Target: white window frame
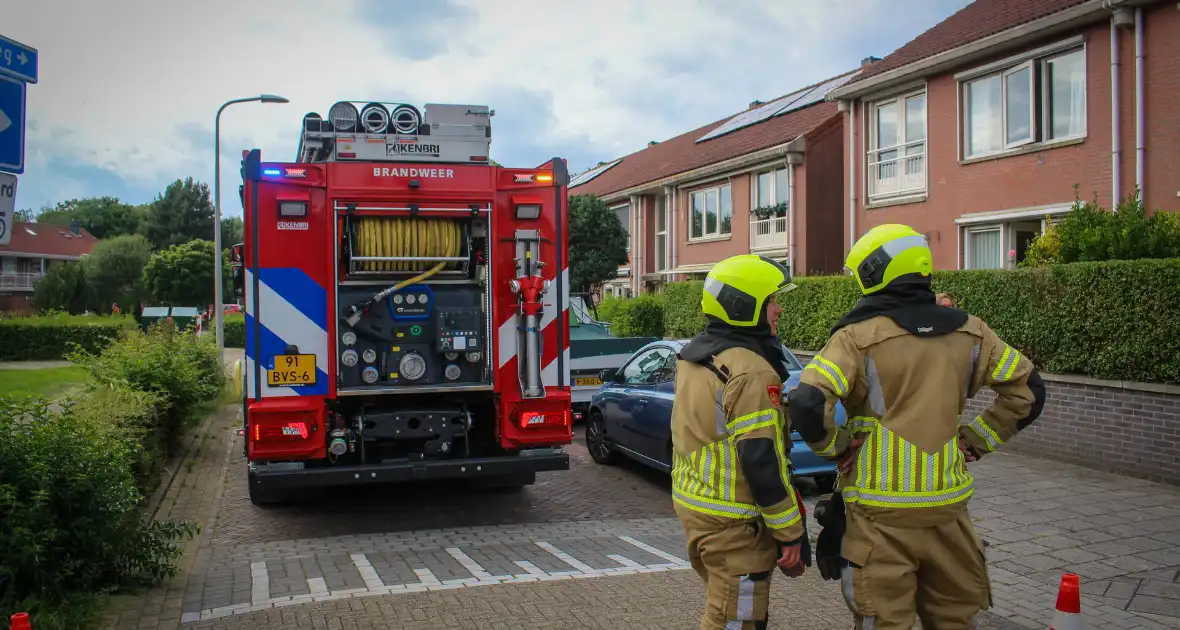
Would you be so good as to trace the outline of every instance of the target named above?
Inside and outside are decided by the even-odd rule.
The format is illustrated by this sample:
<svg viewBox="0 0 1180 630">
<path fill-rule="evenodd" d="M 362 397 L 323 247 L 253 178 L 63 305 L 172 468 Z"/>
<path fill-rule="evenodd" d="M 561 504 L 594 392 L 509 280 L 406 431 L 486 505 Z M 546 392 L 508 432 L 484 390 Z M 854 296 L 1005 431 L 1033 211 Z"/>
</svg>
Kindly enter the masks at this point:
<svg viewBox="0 0 1180 630">
<path fill-rule="evenodd" d="M 1088 130 L 1088 114 L 1089 83 L 1087 49 L 1084 39 L 1079 36 L 955 75 L 960 103 L 959 119 L 960 157 L 961 161 L 972 161 L 1019 153 L 1049 145 L 1077 142 L 1086 138 Z M 1082 75 L 1086 81 L 1082 105 L 1080 130 L 1074 134 L 1053 138 L 1048 137 L 1052 133 L 1051 88 L 1047 69 L 1048 63 L 1073 54 L 1081 55 Z M 970 153 L 971 116 L 969 90 L 971 84 L 994 77 L 1000 78 L 1000 126 L 1001 148 L 977 153 Z M 1007 141 L 1007 110 L 1008 76 L 1025 69 L 1029 70 L 1030 92 L 1030 138 L 1012 142 Z"/>
<path fill-rule="evenodd" d="M 698 242 L 729 239 L 732 235 L 733 213 L 733 199 L 731 182 L 724 183 L 691 191 L 688 196 L 688 226 L 689 242 Z M 728 232 L 723 231 L 722 209 L 720 191 L 728 187 L 730 194 L 730 228 Z M 716 198 L 717 220 L 717 228 L 715 232 L 707 232 L 707 203 L 709 194 Z M 694 220 L 697 211 L 695 201 L 697 195 L 703 195 L 706 201 L 702 215 L 701 225 L 702 229 L 700 236 L 695 235 L 693 230 Z"/>
<path fill-rule="evenodd" d="M 658 253 L 662 250 L 662 255 L 655 256 L 656 272 L 661 272 L 669 269 L 669 240 L 668 236 L 669 216 L 666 198 L 662 194 L 656 198 L 655 237 L 655 248 Z M 664 245 L 661 249 L 661 243 Z"/>
<path fill-rule="evenodd" d="M 1006 229 L 1003 222 L 974 225 L 965 228 L 964 253 L 963 268 L 968 270 L 981 269 L 971 266 L 973 260 L 972 235 L 974 234 L 994 232 L 1000 234 L 1000 254 L 1001 266 L 998 268 L 985 268 L 988 269 L 1006 269 L 1005 235 Z"/>
<path fill-rule="evenodd" d="M 762 206 L 759 200 L 761 190 L 760 177 L 765 174 L 771 175 L 770 197 L 773 199 L 778 199 L 777 182 L 777 173 L 781 171 L 785 174 L 784 178 L 786 181 L 787 191 L 786 195 L 787 213 L 789 210 L 791 201 L 789 197 L 790 182 L 789 180 L 790 174 L 788 168 L 784 166 L 756 171 L 752 179 L 753 185 L 750 204 L 751 216 L 751 221 L 757 221 L 756 215 L 753 214 L 753 210 Z M 775 205 L 779 202 L 776 201 L 770 205 Z"/>
<path fill-rule="evenodd" d="M 930 104 L 927 85 L 922 86 L 882 98 L 876 99 L 867 103 L 867 127 L 869 147 L 866 152 L 864 173 L 869 194 L 869 201 L 926 194 L 928 186 L 928 175 L 929 117 Z M 890 104 L 898 104 L 898 136 L 893 144 L 882 147 L 878 135 L 878 116 L 879 108 Z M 911 142 L 905 141 L 908 122 L 906 104 L 909 99 L 917 96 L 923 96 L 925 103 L 923 110 L 922 139 Z M 874 183 L 896 179 L 901 182 L 903 175 L 901 171 L 911 159 L 921 159 L 921 184 L 917 186 L 898 186 L 897 190 L 878 191 Z M 892 177 L 879 177 L 881 166 L 880 154 L 894 150 L 899 154 L 892 160 L 899 172 Z M 920 152 L 912 154 L 907 153 L 911 146 L 921 146 Z"/>
<path fill-rule="evenodd" d="M 631 212 L 632 208 L 630 203 L 625 203 L 614 206 L 610 208 L 618 218 L 618 213 L 623 210 L 627 210 L 627 221 L 620 220 L 627 235 L 626 250 L 629 254 L 631 251 L 631 237 L 632 227 L 630 223 L 632 219 Z"/>
</svg>

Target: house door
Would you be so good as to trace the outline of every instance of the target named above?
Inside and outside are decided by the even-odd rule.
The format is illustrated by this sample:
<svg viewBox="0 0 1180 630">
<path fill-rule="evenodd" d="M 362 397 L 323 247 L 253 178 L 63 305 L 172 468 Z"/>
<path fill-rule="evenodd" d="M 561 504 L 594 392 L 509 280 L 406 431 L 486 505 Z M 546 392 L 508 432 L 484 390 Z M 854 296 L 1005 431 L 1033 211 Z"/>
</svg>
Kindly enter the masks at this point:
<svg viewBox="0 0 1180 630">
<path fill-rule="evenodd" d="M 1041 234 L 1041 223 L 1037 221 L 1030 222 L 1014 222 L 1010 224 L 1009 242 L 1011 243 L 1011 248 L 1015 253 L 1015 258 L 1011 261 L 1011 265 L 1014 266 L 1022 262 L 1025 258 L 1027 251 L 1031 244 Z"/>
</svg>

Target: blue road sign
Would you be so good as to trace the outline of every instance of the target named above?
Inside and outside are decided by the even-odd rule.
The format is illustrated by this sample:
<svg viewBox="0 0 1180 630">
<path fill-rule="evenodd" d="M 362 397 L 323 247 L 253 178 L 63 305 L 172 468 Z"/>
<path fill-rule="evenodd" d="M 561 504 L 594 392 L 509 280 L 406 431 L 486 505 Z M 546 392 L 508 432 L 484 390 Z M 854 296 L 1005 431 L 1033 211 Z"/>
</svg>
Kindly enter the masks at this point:
<svg viewBox="0 0 1180 630">
<path fill-rule="evenodd" d="M 38 53 L 36 49 L 4 37 L 0 35 L 0 75 L 6 75 L 17 78 L 26 82 L 35 84 L 38 80 Z"/>
<path fill-rule="evenodd" d="M 0 171 L 22 174 L 24 170 L 24 157 L 26 110 L 26 82 L 0 75 Z"/>
</svg>

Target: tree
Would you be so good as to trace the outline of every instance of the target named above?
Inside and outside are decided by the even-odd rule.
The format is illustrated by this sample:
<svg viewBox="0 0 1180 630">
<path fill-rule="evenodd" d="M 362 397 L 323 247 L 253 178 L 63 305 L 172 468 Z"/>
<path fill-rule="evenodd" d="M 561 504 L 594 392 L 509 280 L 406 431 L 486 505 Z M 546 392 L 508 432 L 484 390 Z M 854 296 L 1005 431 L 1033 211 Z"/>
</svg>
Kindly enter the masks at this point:
<svg viewBox="0 0 1180 630">
<path fill-rule="evenodd" d="M 223 249 L 229 249 L 235 244 L 244 242 L 244 226 L 243 219 L 239 217 L 223 217 L 221 224 L 221 244 Z"/>
<path fill-rule="evenodd" d="M 87 283 L 95 300 L 96 311 L 109 312 L 112 303 L 117 303 L 123 312 L 136 312 L 143 297 L 142 281 L 143 271 L 152 257 L 151 245 L 146 238 L 140 235 L 126 235 L 99 242 L 85 261 Z"/>
<path fill-rule="evenodd" d="M 13 214 L 13 220 L 16 222 L 32 222 L 36 215 L 34 210 L 30 208 L 16 210 Z"/>
<path fill-rule="evenodd" d="M 600 199 L 592 195 L 577 195 L 569 199 L 570 230 L 569 234 L 570 286 L 581 291 L 593 291 L 599 285 L 616 277 L 618 267 L 627 264 L 629 259 L 627 251 L 627 232 L 616 214 Z"/>
<path fill-rule="evenodd" d="M 157 303 L 177 306 L 195 306 L 200 308 L 213 303 L 214 295 L 214 247 L 212 242 L 207 240 L 193 240 L 182 244 L 174 245 L 154 254 L 143 271 L 143 286 Z M 223 289 L 228 288 L 231 277 L 231 270 L 228 257 L 223 253 Z"/>
<path fill-rule="evenodd" d="M 99 197 L 76 199 L 60 202 L 51 208 L 44 208 L 36 217 L 37 223 L 67 226 L 74 220 L 99 240 L 135 233 L 139 231 L 141 221 L 135 207 L 124 203 L 113 197 Z"/>
<path fill-rule="evenodd" d="M 212 238 L 213 222 L 213 208 L 208 185 L 190 177 L 183 180 L 177 180 L 168 186 L 165 190 L 153 203 L 144 228 L 144 233 L 157 251 L 194 240 Z"/>
<path fill-rule="evenodd" d="M 85 265 L 80 262 L 54 262 L 49 266 L 45 275 L 34 286 L 33 304 L 40 311 L 56 310 L 77 314 L 85 312 L 91 300 L 87 282 Z"/>
</svg>

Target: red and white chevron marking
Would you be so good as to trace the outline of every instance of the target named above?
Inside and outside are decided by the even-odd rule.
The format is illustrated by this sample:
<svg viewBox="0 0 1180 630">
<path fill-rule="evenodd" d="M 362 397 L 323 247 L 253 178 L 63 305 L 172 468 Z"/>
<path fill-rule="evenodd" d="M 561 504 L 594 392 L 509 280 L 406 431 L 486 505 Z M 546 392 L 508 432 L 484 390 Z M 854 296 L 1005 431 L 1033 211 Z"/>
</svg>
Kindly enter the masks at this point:
<svg viewBox="0 0 1180 630">
<path fill-rule="evenodd" d="M 558 373 L 558 321 L 569 322 L 569 268 L 562 269 L 560 305 L 560 321 L 558 305 L 557 282 L 553 283 L 550 288 L 543 296 L 543 314 L 541 323 L 542 337 L 542 381 L 545 387 L 570 386 L 570 343 L 568 325 L 560 350 L 564 356 L 562 371 Z M 514 295 L 510 314 L 507 309 L 497 309 L 502 317 L 497 326 L 496 339 L 496 362 L 498 379 L 517 379 L 519 352 L 518 331 L 520 317 Z"/>
</svg>

